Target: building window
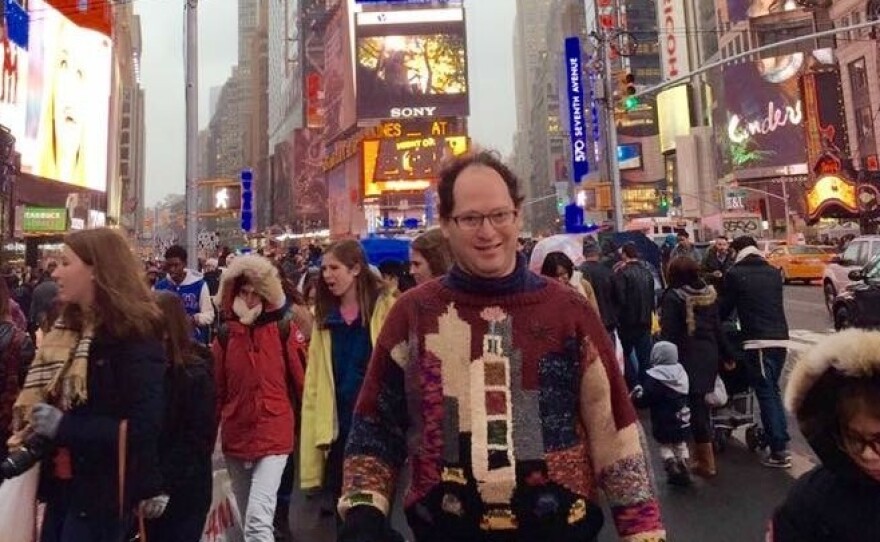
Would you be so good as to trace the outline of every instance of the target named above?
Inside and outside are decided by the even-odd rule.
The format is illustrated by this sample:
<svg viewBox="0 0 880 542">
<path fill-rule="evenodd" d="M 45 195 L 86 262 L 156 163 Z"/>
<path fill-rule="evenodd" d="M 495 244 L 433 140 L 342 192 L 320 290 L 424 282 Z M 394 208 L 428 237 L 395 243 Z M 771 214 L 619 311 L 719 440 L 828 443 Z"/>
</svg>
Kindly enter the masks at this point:
<svg viewBox="0 0 880 542">
<path fill-rule="evenodd" d="M 860 140 L 873 140 L 874 136 L 873 125 L 873 118 L 871 106 L 864 106 L 856 110 L 856 121 L 857 135 Z"/>
<path fill-rule="evenodd" d="M 853 93 L 865 89 L 868 83 L 867 79 L 866 62 L 864 57 L 862 57 L 849 64 L 848 69 Z"/>
</svg>

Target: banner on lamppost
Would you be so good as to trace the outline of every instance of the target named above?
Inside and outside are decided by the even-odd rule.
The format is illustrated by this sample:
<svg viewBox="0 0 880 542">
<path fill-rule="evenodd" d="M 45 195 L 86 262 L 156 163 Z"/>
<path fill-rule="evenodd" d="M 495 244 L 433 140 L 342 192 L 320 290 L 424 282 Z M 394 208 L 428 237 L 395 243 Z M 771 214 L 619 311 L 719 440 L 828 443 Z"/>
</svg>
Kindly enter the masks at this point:
<svg viewBox="0 0 880 542">
<path fill-rule="evenodd" d="M 582 53 L 580 39 L 576 37 L 565 38 L 565 69 L 567 84 L 567 90 L 569 117 L 569 129 L 572 157 L 572 175 L 574 183 L 580 183 L 589 172 L 587 132 L 585 125 Z"/>
</svg>

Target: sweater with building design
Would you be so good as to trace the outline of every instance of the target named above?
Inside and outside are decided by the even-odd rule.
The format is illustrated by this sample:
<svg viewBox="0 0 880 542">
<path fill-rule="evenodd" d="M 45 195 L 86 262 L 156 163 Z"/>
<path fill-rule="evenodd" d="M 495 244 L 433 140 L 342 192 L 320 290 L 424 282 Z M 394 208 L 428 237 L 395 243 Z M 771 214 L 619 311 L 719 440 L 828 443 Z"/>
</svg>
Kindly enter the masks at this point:
<svg viewBox="0 0 880 542">
<path fill-rule="evenodd" d="M 497 281 L 483 283 L 455 268 L 448 276 L 404 294 L 391 311 L 376 346 L 358 402 L 346 452 L 343 496 L 339 505 L 342 515 L 354 506 L 373 506 L 388 514 L 399 470 L 408 457 L 412 468 L 412 479 L 404 500 L 408 520 L 417 540 L 497 541 L 512 540 L 580 541 L 592 538 L 602 525 L 602 511 L 596 503 L 600 488 L 607 497 L 622 541 L 657 542 L 666 539 L 659 508 L 652 489 L 636 418 L 606 332 L 596 312 L 572 289 L 530 273 L 521 260 L 515 273 L 499 287 Z"/>
</svg>

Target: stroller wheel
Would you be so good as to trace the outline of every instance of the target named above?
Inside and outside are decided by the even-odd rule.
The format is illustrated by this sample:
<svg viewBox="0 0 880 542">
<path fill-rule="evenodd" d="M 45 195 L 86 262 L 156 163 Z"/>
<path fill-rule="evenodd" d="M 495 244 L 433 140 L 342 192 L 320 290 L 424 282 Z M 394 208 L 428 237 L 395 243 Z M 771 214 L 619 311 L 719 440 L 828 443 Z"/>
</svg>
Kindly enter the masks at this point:
<svg viewBox="0 0 880 542">
<path fill-rule="evenodd" d="M 763 449 L 766 445 L 764 432 L 762 428 L 757 425 L 751 425 L 746 430 L 745 436 L 748 449 L 753 452 Z"/>
</svg>

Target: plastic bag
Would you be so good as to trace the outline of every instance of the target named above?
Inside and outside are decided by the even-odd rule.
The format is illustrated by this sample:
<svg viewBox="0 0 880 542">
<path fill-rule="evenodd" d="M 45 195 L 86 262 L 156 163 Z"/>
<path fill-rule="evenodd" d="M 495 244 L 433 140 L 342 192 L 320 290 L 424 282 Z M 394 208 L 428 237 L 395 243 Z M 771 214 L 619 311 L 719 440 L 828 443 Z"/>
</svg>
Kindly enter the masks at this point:
<svg viewBox="0 0 880 542">
<path fill-rule="evenodd" d="M 705 399 L 706 404 L 711 407 L 718 408 L 722 407 L 728 403 L 728 394 L 724 383 L 720 376 L 716 376 L 715 383 L 713 391 L 706 394 Z"/>
<path fill-rule="evenodd" d="M 40 469 L 38 464 L 27 472 L 15 478 L 7 480 L 0 485 L 0 530 L 3 534 L 3 542 L 35 542 L 37 538 L 37 500 L 36 496 Z"/>
<path fill-rule="evenodd" d="M 222 469 L 214 471 L 212 503 L 206 521 L 205 528 L 202 535 L 201 542 L 243 542 L 243 534 L 241 518 L 231 486 L 231 482 L 227 470 Z"/>
</svg>

